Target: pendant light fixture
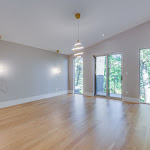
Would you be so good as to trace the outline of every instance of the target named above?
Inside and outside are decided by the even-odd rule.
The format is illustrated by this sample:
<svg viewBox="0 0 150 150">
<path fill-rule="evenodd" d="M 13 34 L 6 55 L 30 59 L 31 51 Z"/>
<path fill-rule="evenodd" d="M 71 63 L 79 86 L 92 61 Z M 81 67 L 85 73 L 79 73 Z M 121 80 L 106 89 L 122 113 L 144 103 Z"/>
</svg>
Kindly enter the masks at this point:
<svg viewBox="0 0 150 150">
<path fill-rule="evenodd" d="M 78 21 L 78 39 L 76 44 L 75 44 L 73 49 L 71 50 L 76 51 L 83 49 L 85 47 L 81 46 L 81 44 L 79 40 L 79 24 L 80 14 L 78 12 L 75 16 Z"/>
<path fill-rule="evenodd" d="M 78 53 L 74 54 L 74 56 L 78 56 L 83 54 L 83 52 Z"/>
</svg>

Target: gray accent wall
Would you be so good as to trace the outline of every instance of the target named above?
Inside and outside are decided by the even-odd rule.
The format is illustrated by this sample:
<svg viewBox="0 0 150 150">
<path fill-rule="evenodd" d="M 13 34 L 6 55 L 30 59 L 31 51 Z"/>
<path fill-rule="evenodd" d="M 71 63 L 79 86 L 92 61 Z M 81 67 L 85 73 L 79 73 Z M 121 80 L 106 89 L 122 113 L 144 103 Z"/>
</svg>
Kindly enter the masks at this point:
<svg viewBox="0 0 150 150">
<path fill-rule="evenodd" d="M 84 48 L 83 61 L 83 67 L 84 87 L 84 94 L 87 95 L 94 94 L 94 62 L 93 55 L 102 55 L 116 53 L 121 52 L 123 56 L 123 87 L 122 85 L 123 93 L 123 97 L 127 97 L 132 98 L 139 100 L 139 94 L 140 96 L 139 87 L 139 62 L 140 64 L 139 57 L 139 49 L 148 48 L 150 48 L 150 22 L 148 22 L 138 26 L 119 34 L 108 39 L 91 46 L 85 49 Z M 69 62 L 70 67 L 69 68 L 69 75 L 70 73 L 69 80 L 69 91 L 73 90 L 73 80 L 72 75 L 73 69 L 73 55 L 70 55 Z"/>
<path fill-rule="evenodd" d="M 0 102 L 2 102 L 20 99 L 30 97 L 59 92 L 64 91 L 68 91 L 68 56 L 49 51 L 43 50 L 36 48 L 31 47 L 0 40 Z M 60 73 L 57 73 L 53 72 L 57 69 L 61 70 L 60 71 Z"/>
</svg>

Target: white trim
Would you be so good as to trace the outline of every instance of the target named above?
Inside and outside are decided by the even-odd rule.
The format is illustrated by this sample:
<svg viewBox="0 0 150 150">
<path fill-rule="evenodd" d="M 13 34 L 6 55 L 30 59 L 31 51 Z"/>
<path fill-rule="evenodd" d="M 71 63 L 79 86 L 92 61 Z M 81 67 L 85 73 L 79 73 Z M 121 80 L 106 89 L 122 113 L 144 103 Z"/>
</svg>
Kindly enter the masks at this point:
<svg viewBox="0 0 150 150">
<path fill-rule="evenodd" d="M 134 103 L 140 103 L 140 102 L 139 98 L 126 97 L 122 97 L 122 101 Z"/>
<path fill-rule="evenodd" d="M 8 101 L 0 102 L 0 108 L 8 107 L 21 104 L 30 102 L 40 100 L 47 98 L 53 97 L 65 94 L 68 94 L 68 91 L 59 91 L 61 92 L 57 92 L 43 95 L 30 97 L 26 98 L 19 99 L 15 100 Z"/>
<path fill-rule="evenodd" d="M 88 96 L 94 96 L 94 93 L 88 92 L 83 92 L 83 95 Z"/>
</svg>

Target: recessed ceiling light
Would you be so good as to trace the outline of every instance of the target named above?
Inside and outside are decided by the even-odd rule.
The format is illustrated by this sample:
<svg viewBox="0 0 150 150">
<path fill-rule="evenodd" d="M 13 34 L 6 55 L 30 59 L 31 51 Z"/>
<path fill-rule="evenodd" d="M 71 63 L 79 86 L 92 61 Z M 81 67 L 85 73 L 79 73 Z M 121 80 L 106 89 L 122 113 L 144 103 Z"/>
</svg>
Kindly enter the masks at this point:
<svg viewBox="0 0 150 150">
<path fill-rule="evenodd" d="M 106 34 L 102 34 L 103 38 L 105 35 Z"/>
</svg>

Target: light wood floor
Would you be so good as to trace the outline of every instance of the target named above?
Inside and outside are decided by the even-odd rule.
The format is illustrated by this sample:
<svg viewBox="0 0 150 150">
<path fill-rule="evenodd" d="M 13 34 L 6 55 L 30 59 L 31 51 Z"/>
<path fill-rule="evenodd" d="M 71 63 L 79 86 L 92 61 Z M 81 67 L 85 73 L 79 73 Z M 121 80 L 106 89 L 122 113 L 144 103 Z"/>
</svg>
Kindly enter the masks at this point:
<svg viewBox="0 0 150 150">
<path fill-rule="evenodd" d="M 120 101 L 114 100 L 108 100 L 101 98 L 95 97 L 85 97 L 81 95 L 73 95 L 65 95 L 52 98 L 15 106 L 8 108 L 0 109 L 0 150 L 150 150 L 150 105 L 142 104 L 134 104 L 124 103 Z"/>
</svg>

